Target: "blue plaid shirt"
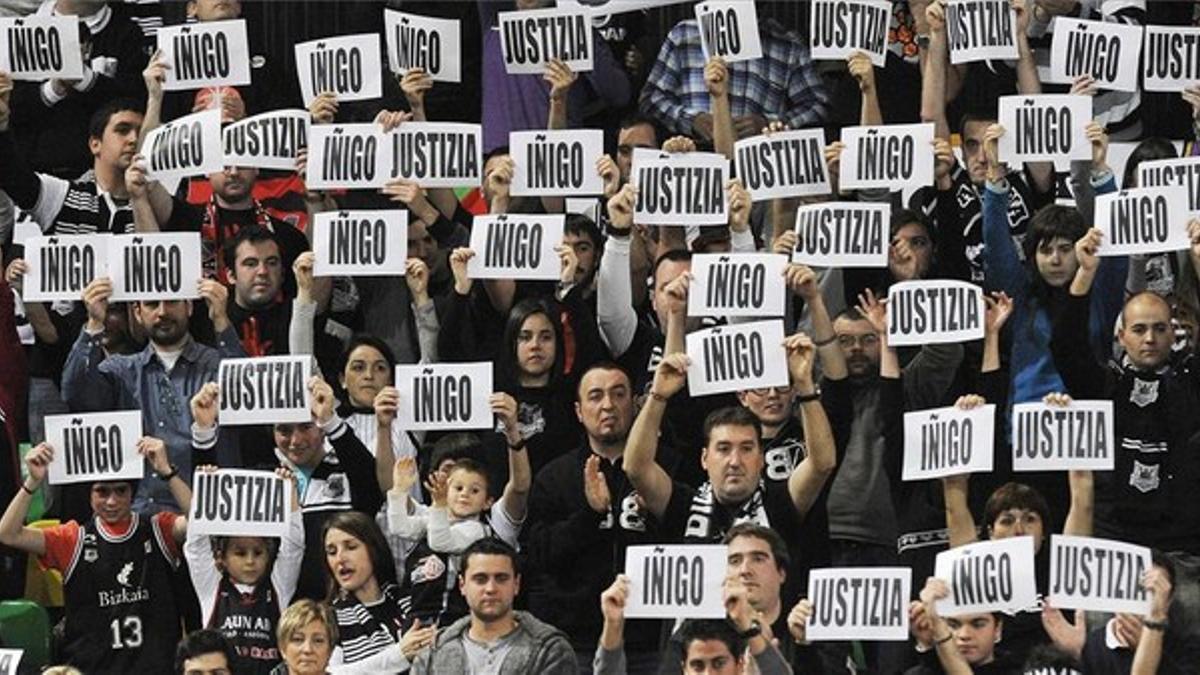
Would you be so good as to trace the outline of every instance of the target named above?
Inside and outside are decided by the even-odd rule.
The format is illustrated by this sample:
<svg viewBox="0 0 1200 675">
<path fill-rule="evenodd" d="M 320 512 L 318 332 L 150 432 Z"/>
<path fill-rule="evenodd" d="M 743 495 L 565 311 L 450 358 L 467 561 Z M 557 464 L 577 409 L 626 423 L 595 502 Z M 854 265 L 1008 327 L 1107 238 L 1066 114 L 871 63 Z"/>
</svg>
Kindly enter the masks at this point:
<svg viewBox="0 0 1200 675">
<path fill-rule="evenodd" d="M 818 126 L 823 122 L 829 107 L 829 97 L 819 76 L 814 69 L 807 49 L 794 31 L 787 31 L 775 19 L 760 22 L 763 58 L 727 64 L 730 79 L 729 94 L 731 112 L 734 117 L 757 114 L 769 120 L 782 120 L 794 129 Z M 697 21 L 685 20 L 675 25 L 665 39 L 640 97 L 639 106 L 643 113 L 657 120 L 674 133 L 692 134 L 692 121 L 697 114 L 710 111 L 710 102 L 704 78 L 705 61 Z"/>
</svg>

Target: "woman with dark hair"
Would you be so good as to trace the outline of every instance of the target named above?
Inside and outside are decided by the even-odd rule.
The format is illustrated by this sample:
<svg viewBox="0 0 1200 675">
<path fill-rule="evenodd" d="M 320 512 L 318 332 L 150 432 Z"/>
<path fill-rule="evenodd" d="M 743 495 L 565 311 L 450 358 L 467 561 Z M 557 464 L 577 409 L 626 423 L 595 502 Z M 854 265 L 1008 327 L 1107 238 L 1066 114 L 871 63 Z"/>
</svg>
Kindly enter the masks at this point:
<svg viewBox="0 0 1200 675">
<path fill-rule="evenodd" d="M 533 475 L 551 459 L 578 446 L 581 438 L 580 426 L 572 408 L 574 389 L 564 376 L 564 337 L 554 305 L 546 299 L 531 299 L 519 301 L 510 312 L 501 341 L 501 348 L 495 359 L 496 389 L 511 395 L 517 404 L 517 420 L 522 444 L 527 444 Z M 504 432 L 501 422 L 496 431 Z"/>
<path fill-rule="evenodd" d="M 391 488 L 392 466 L 397 459 L 407 457 L 417 458 L 420 439 L 411 432 L 404 431 L 396 424 L 394 414 L 382 416 L 376 414 L 376 402 L 387 403 L 386 409 L 392 412 L 399 403 L 398 394 L 393 385 L 396 361 L 391 348 L 383 341 L 368 334 L 356 334 L 346 347 L 339 383 L 344 393 L 338 413 L 361 441 L 377 458 L 382 457 L 384 461 L 377 461 L 377 477 L 384 492 Z M 410 493 L 415 501 L 422 501 L 420 486 L 415 484 Z"/>
<path fill-rule="evenodd" d="M 983 195 L 984 269 L 986 286 L 1006 293 L 1014 299 L 1014 314 L 1010 326 L 1012 350 L 1009 366 L 1011 403 L 1037 401 L 1049 393 L 1065 391 L 1065 386 L 1057 370 L 1050 350 L 1051 322 L 1066 294 L 1078 266 L 1075 256 L 1075 243 L 1089 232 L 1082 215 L 1075 208 L 1056 205 L 1045 206 L 1034 215 L 1023 242 L 1024 265 L 1008 226 L 1010 192 L 1003 167 L 998 158 L 998 140 L 1005 132 L 1002 126 L 992 125 L 985 134 L 985 147 L 988 159 L 988 181 Z M 1124 257 L 1111 257 L 1102 261 L 1096 282 L 1099 291 L 1092 293 L 1091 347 L 1106 359 L 1111 356 L 1112 327 L 1123 303 L 1123 288 L 1127 263 Z M 1115 178 L 1106 162 L 1108 140 L 1101 126 L 1093 121 L 1088 127 L 1088 137 L 1092 144 L 1092 182 L 1097 195 L 1116 190 Z"/>
<path fill-rule="evenodd" d="M 322 537 L 324 542 L 330 601 L 336 617 L 337 649 L 332 660 L 333 664 L 349 664 L 362 662 L 375 656 L 380 665 L 395 657 L 395 650 L 388 650 L 388 646 L 399 645 L 401 654 L 410 659 L 420 649 L 432 643 L 435 628 L 416 625 L 401 636 L 405 611 L 401 601 L 402 595 L 396 581 L 395 564 L 385 536 L 373 519 L 358 511 L 345 511 L 335 515 L 326 522 Z"/>
</svg>

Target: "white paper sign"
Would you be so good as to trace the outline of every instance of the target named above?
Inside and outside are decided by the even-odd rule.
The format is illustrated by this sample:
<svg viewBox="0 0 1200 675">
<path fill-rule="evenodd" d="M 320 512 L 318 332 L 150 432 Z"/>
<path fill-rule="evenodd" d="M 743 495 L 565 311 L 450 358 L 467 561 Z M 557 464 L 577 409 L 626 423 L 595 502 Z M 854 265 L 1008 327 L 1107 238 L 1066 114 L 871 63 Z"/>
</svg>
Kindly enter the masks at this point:
<svg viewBox="0 0 1200 675">
<path fill-rule="evenodd" d="M 570 129 L 566 130 L 510 132 L 510 153 L 515 165 L 514 176 L 510 190 L 512 196 L 603 195 L 603 180 L 596 169 L 596 163 L 604 154 L 603 130 Z"/>
<path fill-rule="evenodd" d="M 1142 575 L 1152 567 L 1151 549 L 1119 541 L 1056 534 L 1051 536 L 1049 602 L 1056 608 L 1111 612 L 1120 612 L 1144 615 L 1149 613 L 1152 597 L 1141 585 Z"/>
<path fill-rule="evenodd" d="M 1143 56 L 1143 91 L 1181 92 L 1187 87 L 1200 84 L 1200 27 L 1174 27 L 1147 25 L 1145 29 L 1145 40 Z"/>
<path fill-rule="evenodd" d="M 630 579 L 625 609 L 625 618 L 687 619 L 692 618 L 724 618 L 723 585 L 726 576 L 728 547 L 724 545 L 647 545 L 626 547 L 625 575 Z"/>
<path fill-rule="evenodd" d="M 23 655 L 23 649 L 0 649 L 0 675 L 17 675 L 19 672 L 19 665 Z"/>
<path fill-rule="evenodd" d="M 953 64 L 990 60 L 1016 60 L 1018 56 L 1016 40 L 1016 14 L 1009 0 L 951 0 L 945 4 L 945 20 L 951 60 Z"/>
<path fill-rule="evenodd" d="M 907 641 L 909 628 L 908 608 L 913 570 L 902 567 L 844 567 L 840 568 L 812 569 L 809 575 L 808 597 L 813 605 L 813 613 L 807 624 L 806 637 L 808 641 L 842 641 L 846 640 Z"/>
<path fill-rule="evenodd" d="M 730 163 L 722 156 L 715 153 L 670 153 L 646 149 L 634 149 L 631 173 L 638 188 L 638 193 L 634 216 L 635 222 L 646 225 L 720 225 L 728 222 L 728 202 L 725 189 Z"/>
<path fill-rule="evenodd" d="M 15 215 L 15 220 L 13 227 L 12 243 L 16 245 L 24 245 L 25 242 L 33 237 L 40 236 L 43 234 L 40 224 L 33 220 L 32 216 L 28 211 L 23 211 L 18 207 L 14 207 Z"/>
<path fill-rule="evenodd" d="M 783 273 L 788 261 L 785 256 L 772 253 L 730 253 L 726 254 L 697 254 L 692 257 L 691 271 L 693 278 L 688 294 L 687 316 L 742 317 L 783 317 L 786 311 L 786 285 Z"/>
<path fill-rule="evenodd" d="M 198 282 L 202 278 L 200 233 L 196 232 L 152 233 L 110 236 L 108 248 L 108 273 L 113 283 L 113 293 L 110 300 L 114 302 L 141 300 L 174 300 L 199 298 Z"/>
<path fill-rule="evenodd" d="M 493 428 L 493 416 L 488 399 L 493 392 L 493 365 L 489 362 L 472 363 L 451 363 L 396 366 L 395 379 L 400 401 L 396 419 L 399 428 L 409 430 L 456 430 Z"/>
<path fill-rule="evenodd" d="M 546 64 L 555 59 L 560 60 L 574 72 L 584 72 L 593 70 L 593 32 L 590 20 L 590 11 L 570 11 L 559 8 L 514 11 L 497 13 L 501 36 L 501 48 L 507 74 L 543 74 Z"/>
<path fill-rule="evenodd" d="M 810 29 L 810 54 L 813 60 L 843 60 L 856 51 L 867 53 L 875 67 L 883 67 L 886 61 L 889 29 L 892 8 L 889 0 L 813 0 L 812 5 Z"/>
<path fill-rule="evenodd" d="M 192 505 L 188 520 L 189 533 L 205 535 L 283 537 L 288 532 L 288 518 L 292 508 L 293 489 L 290 482 L 270 471 L 234 469 L 221 469 L 215 472 L 196 471 L 193 476 Z"/>
<path fill-rule="evenodd" d="M 391 139 L 383 133 L 380 125 L 371 123 L 349 124 L 314 125 L 310 127 L 306 175 L 307 188 L 315 190 L 344 188 L 348 189 L 381 187 L 387 182 L 392 161 Z"/>
<path fill-rule="evenodd" d="M 797 242 L 792 254 L 792 262 L 819 267 L 858 267 L 887 268 L 889 245 L 888 237 L 891 208 L 889 203 L 853 202 L 824 202 L 798 207 L 795 228 Z"/>
<path fill-rule="evenodd" d="M 1181 186 L 1186 188 L 1188 197 L 1187 208 L 1189 217 L 1200 217 L 1200 157 L 1187 157 L 1176 159 L 1150 160 L 1141 162 L 1138 166 L 1139 177 L 1138 186 L 1144 188 L 1154 188 L 1174 186 Z"/>
<path fill-rule="evenodd" d="M 776 386 L 787 387 L 790 381 L 786 352 L 783 346 L 784 336 L 782 320 L 767 320 L 721 326 L 692 332 L 686 335 L 686 352 L 691 362 L 687 373 L 690 396 L 697 396 Z"/>
<path fill-rule="evenodd" d="M 387 135 L 386 176 L 390 178 L 404 178 L 415 181 L 423 188 L 478 186 L 481 182 L 483 161 L 481 125 L 462 123 L 431 123 L 407 122 Z"/>
<path fill-rule="evenodd" d="M 157 44 L 164 60 L 171 67 L 165 70 L 164 91 L 190 90 L 208 87 L 251 85 L 249 49 L 245 22 L 242 18 L 224 21 L 202 22 L 160 27 L 157 32 Z"/>
<path fill-rule="evenodd" d="M 750 137 L 735 142 L 736 171 L 754 202 L 770 199 L 830 194 L 832 190 L 824 157 L 824 129 L 804 129 Z"/>
<path fill-rule="evenodd" d="M 223 131 L 223 153 L 225 166 L 250 167 L 264 169 L 295 170 L 298 153 L 307 147 L 311 118 L 309 112 L 302 110 L 277 110 L 253 116 L 226 126 Z"/>
<path fill-rule="evenodd" d="M 1080 75 L 1091 75 L 1100 88 L 1132 92 L 1138 89 L 1138 68 L 1143 30 L 1142 26 L 1111 22 L 1082 20 L 1059 16 L 1053 22 L 1053 37 L 1051 47 L 1050 82 L 1069 84 Z"/>
<path fill-rule="evenodd" d="M 148 133 L 142 146 L 148 176 L 165 184 L 184 178 L 222 172 L 224 168 L 221 111 L 216 109 L 209 109 L 178 118 L 158 127 Z"/>
<path fill-rule="evenodd" d="M 1114 466 L 1115 446 L 1113 401 L 1084 401 L 1080 400 L 1063 407 L 1038 402 L 1013 404 L 1012 425 L 1013 467 L 1014 471 L 1112 470 Z"/>
<path fill-rule="evenodd" d="M 904 448 L 902 481 L 923 480 L 961 474 L 993 471 L 993 439 L 995 404 L 986 404 L 966 411 L 953 406 L 904 413 Z"/>
<path fill-rule="evenodd" d="M 528 279 L 559 280 L 561 265 L 555 247 L 562 243 L 565 220 L 565 215 L 500 214 L 475 217 L 472 224 L 470 243 L 475 254 L 468 262 L 468 272 L 472 279 Z"/>
<path fill-rule="evenodd" d="M 68 80 L 80 80 L 83 76 L 82 54 L 79 39 L 78 17 L 74 16 L 29 16 L 20 18 L 0 17 L 0 72 L 6 72 L 15 80 L 40 81 L 53 78 Z"/>
<path fill-rule="evenodd" d="M 702 50 L 706 60 L 718 56 L 728 63 L 762 58 L 762 50 L 758 27 L 758 19 L 755 4 L 752 0 L 706 0 L 695 5 L 694 10 L 700 30 Z"/>
<path fill-rule="evenodd" d="M 887 339 L 890 346 L 902 346 L 960 342 L 984 337 L 984 321 L 985 305 L 981 287 L 968 282 L 945 280 L 909 281 L 893 284 L 890 288 L 887 307 L 888 329 Z"/>
<path fill-rule="evenodd" d="M 932 123 L 922 124 L 844 127 L 840 138 L 845 145 L 841 158 L 839 172 L 840 187 L 845 190 L 854 189 L 888 188 L 894 191 L 931 185 L 934 177 L 934 156 L 933 151 L 934 127 Z"/>
<path fill-rule="evenodd" d="M 1097 195 L 1095 201 L 1095 225 L 1104 235 L 1097 254 L 1103 256 L 1166 252 L 1189 249 L 1190 241 L 1187 231 L 1189 196 L 1187 187 L 1177 186 L 1131 189 L 1103 195 Z"/>
<path fill-rule="evenodd" d="M 935 576 L 946 582 L 950 590 L 949 596 L 937 602 L 936 609 L 940 616 L 949 617 L 995 611 L 1012 612 L 1036 606 L 1038 601 L 1034 557 L 1034 542 L 1032 536 L 1018 536 L 966 544 L 938 553 L 935 559 Z"/>
<path fill-rule="evenodd" d="M 384 13 L 385 31 L 390 71 L 397 75 L 402 75 L 414 68 L 421 68 L 436 82 L 461 82 L 461 55 L 460 22 L 456 19 L 445 19 L 428 17 L 386 9 Z"/>
<path fill-rule="evenodd" d="M 313 221 L 312 248 L 315 257 L 313 276 L 404 276 L 406 267 L 408 212 L 404 210 L 361 210 L 357 211 L 329 211 L 315 214 Z"/>
<path fill-rule="evenodd" d="M 108 273 L 107 245 L 111 235 L 42 236 L 38 235 L 26 239 L 24 257 L 27 266 L 22 297 L 26 302 L 67 301 L 76 301 L 81 299 L 83 289 L 94 279 Z"/>
<path fill-rule="evenodd" d="M 378 33 L 370 33 L 326 38 L 295 44 L 294 49 L 303 102 L 306 107 L 321 93 L 329 92 L 335 93 L 338 101 L 374 100 L 382 97 L 382 58 Z"/>
<path fill-rule="evenodd" d="M 86 482 L 140 479 L 144 473 L 144 461 L 137 450 L 137 443 L 143 434 L 142 414 L 140 410 L 113 412 L 90 412 L 71 415 L 49 415 L 44 418 L 46 439 L 54 449 L 54 458 L 48 469 L 48 480 L 51 485 Z"/>
<path fill-rule="evenodd" d="M 1028 96 L 1006 96 L 999 99 L 998 121 L 1006 130 L 998 142 L 999 159 L 1011 166 L 1021 162 L 1091 160 L 1091 146 L 1086 135 L 1086 127 L 1092 120 L 1092 96 L 1053 94 Z"/>
<path fill-rule="evenodd" d="M 220 363 L 218 380 L 220 387 L 219 404 L 219 422 L 221 426 L 312 422 L 311 399 L 307 384 L 312 372 L 310 355 L 281 355 L 238 359 L 223 359 Z"/>
</svg>

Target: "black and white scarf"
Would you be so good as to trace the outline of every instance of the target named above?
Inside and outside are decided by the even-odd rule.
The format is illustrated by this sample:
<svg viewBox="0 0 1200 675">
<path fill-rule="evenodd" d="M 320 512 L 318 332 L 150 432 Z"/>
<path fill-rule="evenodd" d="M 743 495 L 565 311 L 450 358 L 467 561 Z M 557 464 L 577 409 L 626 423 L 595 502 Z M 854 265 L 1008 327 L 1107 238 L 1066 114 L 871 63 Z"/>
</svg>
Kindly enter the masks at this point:
<svg viewBox="0 0 1200 675">
<path fill-rule="evenodd" d="M 728 509 L 733 513 L 730 522 L 713 522 L 718 509 L 724 510 L 724 505 L 717 504 L 711 482 L 705 482 L 697 491 L 690 505 L 690 511 L 684 534 L 684 539 L 708 541 L 720 540 L 728 529 L 742 522 L 752 522 L 769 528 L 770 524 L 764 502 L 765 484 L 760 478 L 758 486 L 749 499 L 734 509 Z"/>
</svg>

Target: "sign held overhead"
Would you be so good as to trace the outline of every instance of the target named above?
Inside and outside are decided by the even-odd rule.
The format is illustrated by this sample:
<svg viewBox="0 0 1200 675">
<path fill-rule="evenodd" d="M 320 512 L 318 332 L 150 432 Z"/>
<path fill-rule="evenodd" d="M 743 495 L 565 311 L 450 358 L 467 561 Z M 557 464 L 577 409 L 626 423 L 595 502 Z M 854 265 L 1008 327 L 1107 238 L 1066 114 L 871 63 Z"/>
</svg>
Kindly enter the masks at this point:
<svg viewBox="0 0 1200 675">
<path fill-rule="evenodd" d="M 137 480 L 144 476 L 144 462 L 136 447 L 143 434 L 142 415 L 140 410 L 91 413 L 73 415 L 53 415 L 45 417 L 46 439 L 55 450 L 55 456 L 48 468 L 48 482 L 52 485 L 100 481 Z"/>
</svg>

